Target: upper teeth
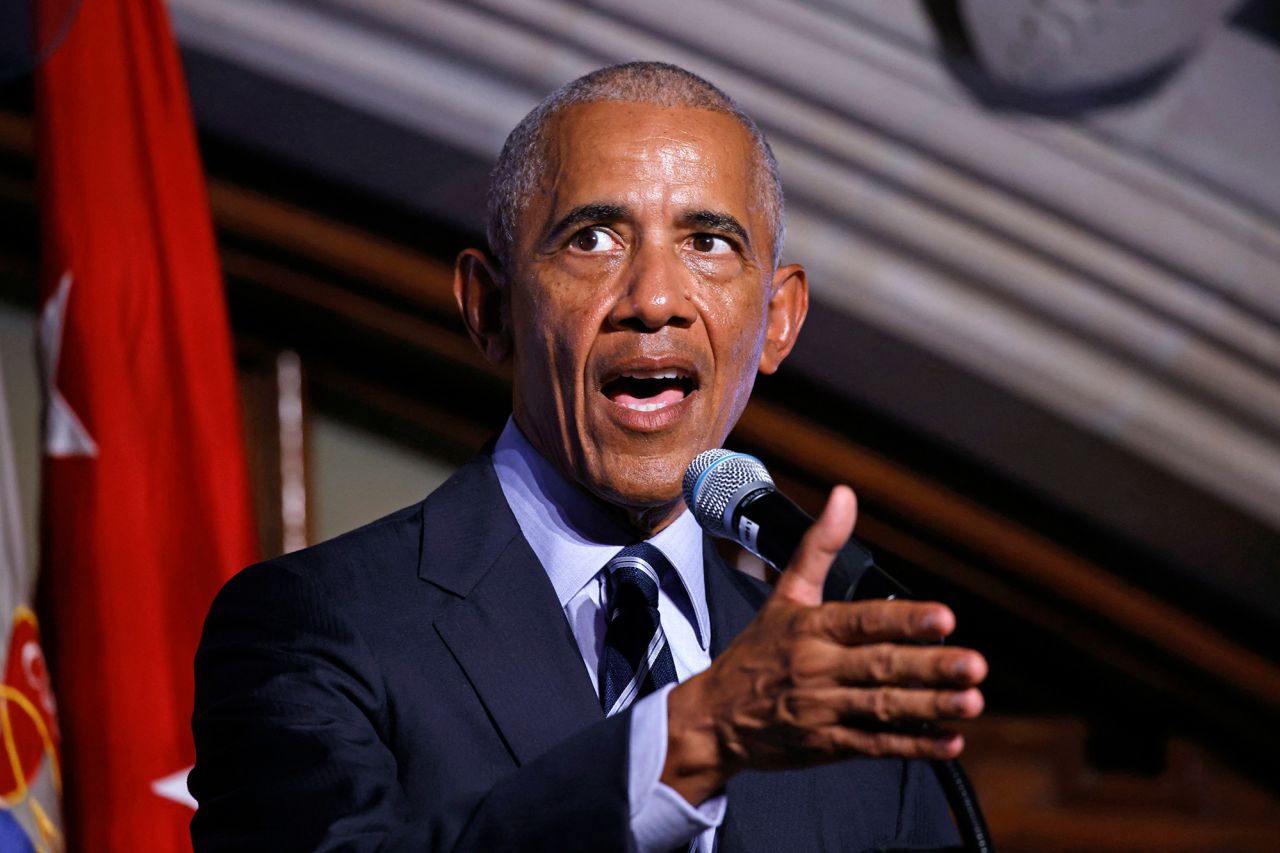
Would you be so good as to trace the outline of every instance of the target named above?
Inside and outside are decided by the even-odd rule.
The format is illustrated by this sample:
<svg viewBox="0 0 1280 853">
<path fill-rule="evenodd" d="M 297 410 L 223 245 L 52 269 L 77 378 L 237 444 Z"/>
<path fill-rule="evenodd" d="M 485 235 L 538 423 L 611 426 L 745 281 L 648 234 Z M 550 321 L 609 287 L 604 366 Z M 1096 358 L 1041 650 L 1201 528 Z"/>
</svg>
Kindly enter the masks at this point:
<svg viewBox="0 0 1280 853">
<path fill-rule="evenodd" d="M 641 379 L 677 379 L 681 378 L 678 372 L 674 370 L 663 371 L 643 372 L 625 374 L 626 378 Z"/>
</svg>

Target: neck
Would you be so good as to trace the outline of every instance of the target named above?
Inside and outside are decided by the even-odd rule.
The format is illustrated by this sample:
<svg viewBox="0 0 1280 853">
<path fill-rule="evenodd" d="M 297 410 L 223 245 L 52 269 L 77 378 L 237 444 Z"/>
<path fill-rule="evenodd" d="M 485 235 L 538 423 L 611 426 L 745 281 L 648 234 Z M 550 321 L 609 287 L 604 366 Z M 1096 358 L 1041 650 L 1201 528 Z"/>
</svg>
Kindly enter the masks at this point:
<svg viewBox="0 0 1280 853">
<path fill-rule="evenodd" d="M 627 525 L 646 539 L 651 538 L 676 520 L 684 510 L 683 500 L 679 498 L 676 502 L 653 507 L 641 507 L 617 506 L 618 510 L 625 514 Z"/>
<path fill-rule="evenodd" d="M 596 504 L 621 530 L 644 539 L 651 538 L 673 523 L 684 511 L 684 501 L 678 490 L 676 496 L 672 500 L 656 504 L 629 503 L 626 495 L 599 491 L 583 481 L 567 462 L 564 455 L 550 452 L 554 446 L 547 446 L 543 436 L 533 430 L 525 429 L 518 406 L 512 419 L 525 441 L 543 460 L 555 470 L 563 481 L 578 490 Z"/>
</svg>

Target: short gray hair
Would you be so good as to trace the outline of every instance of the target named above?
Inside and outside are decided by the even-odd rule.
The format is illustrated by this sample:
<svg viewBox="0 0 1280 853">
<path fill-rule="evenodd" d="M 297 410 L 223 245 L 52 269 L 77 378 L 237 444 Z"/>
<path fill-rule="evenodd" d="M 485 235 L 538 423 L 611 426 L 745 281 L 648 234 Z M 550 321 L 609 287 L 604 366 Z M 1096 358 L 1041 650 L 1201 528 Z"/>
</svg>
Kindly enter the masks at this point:
<svg viewBox="0 0 1280 853">
<path fill-rule="evenodd" d="M 553 116 L 571 105 L 598 102 L 630 102 L 669 107 L 695 107 L 727 114 L 736 119 L 749 134 L 757 151 L 752 171 L 757 203 L 764 210 L 771 234 L 773 267 L 779 266 L 784 238 L 785 203 L 776 159 L 760 128 L 730 97 L 708 81 L 678 66 L 656 62 L 634 62 L 602 68 L 570 82 L 548 96 L 518 124 L 508 137 L 491 175 L 487 203 L 487 237 L 491 254 L 507 270 L 512 266 L 518 217 L 529 196 L 538 190 L 546 163 L 546 135 Z"/>
</svg>

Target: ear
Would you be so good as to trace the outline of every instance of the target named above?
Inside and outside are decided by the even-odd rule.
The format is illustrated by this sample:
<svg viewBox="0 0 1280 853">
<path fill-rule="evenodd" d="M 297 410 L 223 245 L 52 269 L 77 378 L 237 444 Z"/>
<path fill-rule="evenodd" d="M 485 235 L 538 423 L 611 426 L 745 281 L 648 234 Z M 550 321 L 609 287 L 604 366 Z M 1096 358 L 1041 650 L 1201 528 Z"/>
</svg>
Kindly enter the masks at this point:
<svg viewBox="0 0 1280 853">
<path fill-rule="evenodd" d="M 467 249 L 460 253 L 455 262 L 454 285 L 454 296 L 469 334 L 486 359 L 492 363 L 500 363 L 510 355 L 512 345 L 505 283 L 501 274 L 485 253 L 477 249 Z"/>
<path fill-rule="evenodd" d="M 773 374 L 793 348 L 808 311 L 808 295 L 807 274 L 800 264 L 780 266 L 774 273 L 767 307 L 765 338 L 759 362 L 759 371 L 764 374 Z"/>
</svg>

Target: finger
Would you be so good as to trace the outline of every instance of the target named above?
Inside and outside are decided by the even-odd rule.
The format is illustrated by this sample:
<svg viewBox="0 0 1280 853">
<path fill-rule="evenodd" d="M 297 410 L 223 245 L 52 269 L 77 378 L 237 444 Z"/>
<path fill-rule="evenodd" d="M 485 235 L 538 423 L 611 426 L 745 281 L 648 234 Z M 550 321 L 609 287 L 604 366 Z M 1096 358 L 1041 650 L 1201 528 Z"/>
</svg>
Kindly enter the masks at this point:
<svg viewBox="0 0 1280 853">
<path fill-rule="evenodd" d="M 932 688 L 887 686 L 865 687 L 828 686 L 819 688 L 811 687 L 789 691 L 771 707 L 779 720 L 796 729 L 813 729 L 837 722 L 853 726 L 878 730 L 886 726 L 918 726 L 932 723 L 973 719 L 980 715 L 985 707 L 985 700 L 980 690 L 974 687 L 962 688 Z"/>
<path fill-rule="evenodd" d="M 786 697 L 778 706 L 783 720 L 795 729 L 812 730 L 836 724 L 868 731 L 892 731 L 902 734 L 927 734 L 929 725 L 975 719 L 985 708 L 985 699 L 979 689 L 943 690 L 890 687 L 866 688 L 833 688 L 801 691 Z"/>
<path fill-rule="evenodd" d="M 874 721 L 880 724 L 963 720 L 975 718 L 982 713 L 985 703 L 982 693 L 976 688 L 960 690 L 945 690 L 890 687 L 871 688 L 846 688 L 833 692 L 829 700 L 841 719 L 856 727 L 859 721 Z"/>
<path fill-rule="evenodd" d="M 833 489 L 822 512 L 803 537 L 795 555 L 776 586 L 774 594 L 803 605 L 816 606 L 822 604 L 824 583 L 834 558 L 850 538 L 856 518 L 856 499 L 851 489 L 842 485 Z"/>
<path fill-rule="evenodd" d="M 969 649 L 957 648 L 907 646 L 895 643 L 876 643 L 852 648 L 839 647 L 832 657 L 833 678 L 847 686 L 908 685 L 965 687 L 977 685 L 987 676 L 987 664 L 982 655 Z"/>
<path fill-rule="evenodd" d="M 888 731 L 875 731 L 839 726 L 831 726 L 823 730 L 819 735 L 831 751 L 876 757 L 898 757 L 916 759 L 951 759 L 960 755 L 964 747 L 963 736 L 955 732 L 933 732 L 926 734 L 911 734 Z"/>
<path fill-rule="evenodd" d="M 955 628 L 955 616 L 949 608 L 939 603 L 898 600 L 870 600 L 853 602 L 834 602 L 826 604 L 813 617 L 816 631 L 839 643 L 852 646 L 885 641 L 906 641 L 935 642 L 949 635 Z"/>
<path fill-rule="evenodd" d="M 837 720 L 850 727 L 880 730 L 885 726 L 908 725 L 973 719 L 982 713 L 986 703 L 982 694 L 976 687 L 958 690 L 891 687 L 862 688 L 835 687 L 808 691 L 790 698 L 785 704 L 793 724 L 802 727 L 828 724 Z"/>
</svg>

